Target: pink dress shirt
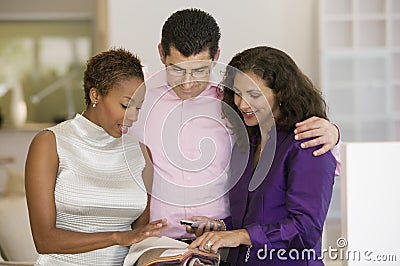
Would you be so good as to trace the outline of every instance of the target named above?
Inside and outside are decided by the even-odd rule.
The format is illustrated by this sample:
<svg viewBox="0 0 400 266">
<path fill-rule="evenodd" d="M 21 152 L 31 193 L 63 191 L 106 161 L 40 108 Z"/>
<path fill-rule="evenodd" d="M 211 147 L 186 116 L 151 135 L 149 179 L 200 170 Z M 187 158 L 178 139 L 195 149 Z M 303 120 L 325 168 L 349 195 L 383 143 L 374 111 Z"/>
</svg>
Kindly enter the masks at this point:
<svg viewBox="0 0 400 266">
<path fill-rule="evenodd" d="M 150 212 L 150 221 L 167 217 L 168 227 L 162 231 L 162 235 L 177 238 L 194 237 L 186 233 L 185 226 L 180 224 L 180 220 L 197 215 L 202 215 L 212 218 L 224 218 L 230 215 L 229 206 L 227 175 L 233 143 L 232 137 L 221 115 L 221 102 L 218 96 L 217 87 L 210 84 L 199 96 L 186 100 L 181 100 L 168 85 L 155 86 L 146 80 L 147 89 L 144 103 L 140 112 L 138 122 L 134 124 L 134 131 L 140 141 L 147 145 L 150 150 L 154 164 L 154 174 Z"/>
</svg>

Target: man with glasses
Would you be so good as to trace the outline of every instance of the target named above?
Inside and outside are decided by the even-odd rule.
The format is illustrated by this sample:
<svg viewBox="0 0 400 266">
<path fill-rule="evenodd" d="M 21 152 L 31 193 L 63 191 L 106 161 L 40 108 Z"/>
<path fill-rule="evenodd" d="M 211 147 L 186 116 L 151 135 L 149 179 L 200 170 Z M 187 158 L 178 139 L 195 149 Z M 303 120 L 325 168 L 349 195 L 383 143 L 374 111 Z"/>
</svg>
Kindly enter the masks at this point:
<svg viewBox="0 0 400 266">
<path fill-rule="evenodd" d="M 217 86 L 218 81 L 213 79 L 212 70 L 213 64 L 218 60 L 220 52 L 219 46 L 220 30 L 214 18 L 206 12 L 196 9 L 185 9 L 173 13 L 163 25 L 161 42 L 158 46 L 160 58 L 166 70 L 146 81 L 147 90 L 142 110 L 135 128 L 138 138 L 149 147 L 154 165 L 154 174 L 150 212 L 150 221 L 167 217 L 168 227 L 162 231 L 164 235 L 181 240 L 193 236 L 186 233 L 185 227 L 180 224 L 180 220 L 193 216 L 202 215 L 217 219 L 221 219 L 230 215 L 227 183 L 230 157 L 234 140 L 221 116 L 221 93 Z M 300 129 L 298 133 L 305 131 L 300 137 L 317 137 L 309 146 L 315 146 L 322 143 L 326 144 L 322 153 L 334 146 L 338 138 L 337 128 L 325 120 L 315 118 Z"/>
<path fill-rule="evenodd" d="M 191 76 L 197 80 L 199 80 L 207 78 L 210 72 L 210 64 L 206 64 L 206 65 L 193 69 L 187 71 L 186 69 L 182 68 L 178 65 L 174 65 L 172 66 L 167 68 L 167 71 L 169 75 L 169 77 L 178 77 L 182 78 L 186 76 L 187 74 Z"/>
</svg>

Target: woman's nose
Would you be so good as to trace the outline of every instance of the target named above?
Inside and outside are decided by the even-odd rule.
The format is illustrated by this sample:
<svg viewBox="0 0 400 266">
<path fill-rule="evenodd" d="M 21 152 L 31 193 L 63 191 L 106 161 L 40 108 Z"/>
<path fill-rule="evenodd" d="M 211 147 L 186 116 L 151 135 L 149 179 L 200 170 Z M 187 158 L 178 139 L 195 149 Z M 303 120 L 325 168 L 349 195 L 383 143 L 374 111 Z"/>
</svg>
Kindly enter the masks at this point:
<svg viewBox="0 0 400 266">
<path fill-rule="evenodd" d="M 240 109 L 244 109 L 249 107 L 248 103 L 243 98 L 239 96 L 239 107 Z"/>
</svg>

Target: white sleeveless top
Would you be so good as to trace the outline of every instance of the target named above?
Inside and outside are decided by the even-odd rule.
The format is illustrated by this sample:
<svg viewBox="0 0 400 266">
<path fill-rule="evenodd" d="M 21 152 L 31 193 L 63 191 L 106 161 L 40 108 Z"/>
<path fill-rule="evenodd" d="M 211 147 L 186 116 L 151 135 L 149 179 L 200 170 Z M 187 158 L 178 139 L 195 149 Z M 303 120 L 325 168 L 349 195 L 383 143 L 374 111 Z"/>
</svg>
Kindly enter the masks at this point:
<svg viewBox="0 0 400 266">
<path fill-rule="evenodd" d="M 75 118 L 64 122 L 48 129 L 55 134 L 59 164 L 55 188 L 56 220 L 56 227 L 72 231 L 90 233 L 94 232 L 125 231 L 130 230 L 131 223 L 141 215 L 147 205 L 147 196 L 141 176 L 145 163 L 138 141 L 134 137 L 125 135 L 120 138 L 111 137 L 104 130 L 81 115 L 77 114 Z M 35 265 L 123 265 L 124 259 L 128 252 L 128 247 L 115 246 L 78 254 L 40 254 Z"/>
</svg>

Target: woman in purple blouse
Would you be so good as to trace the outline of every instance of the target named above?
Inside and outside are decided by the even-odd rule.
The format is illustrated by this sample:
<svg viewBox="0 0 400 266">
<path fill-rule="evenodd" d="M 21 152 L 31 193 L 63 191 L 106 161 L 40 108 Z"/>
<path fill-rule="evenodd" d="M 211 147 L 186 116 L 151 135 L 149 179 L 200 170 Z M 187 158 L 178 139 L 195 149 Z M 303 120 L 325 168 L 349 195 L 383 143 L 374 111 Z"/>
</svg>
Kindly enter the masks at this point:
<svg viewBox="0 0 400 266">
<path fill-rule="evenodd" d="M 205 217 L 193 217 L 194 219 L 207 222 L 205 233 L 198 237 L 190 246 L 206 251 L 216 252 L 222 247 L 231 247 L 227 261 L 234 265 L 323 265 L 321 251 L 322 230 L 331 199 L 336 161 L 330 152 L 317 157 L 313 156 L 312 149 L 303 149 L 299 146 L 304 142 L 295 140 L 293 131 L 297 122 L 315 116 L 327 119 L 326 106 L 320 92 L 302 72 L 288 55 L 281 51 L 273 48 L 263 46 L 249 49 L 237 54 L 230 62 L 226 74 L 224 94 L 224 112 L 237 139 L 232 156 L 231 171 L 233 183 L 233 188 L 229 191 L 231 216 L 219 221 L 213 221 Z M 247 136 L 240 135 L 240 125 L 243 121 L 246 126 Z M 217 228 L 226 229 L 219 231 L 209 231 L 211 222 Z M 241 118 L 240 123 L 233 119 L 232 112 Z M 204 230 L 204 226 L 200 226 L 195 235 Z M 248 158 L 243 166 L 242 158 Z"/>
</svg>

